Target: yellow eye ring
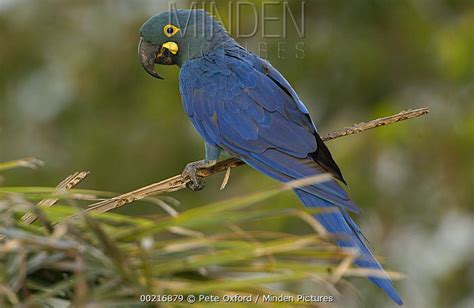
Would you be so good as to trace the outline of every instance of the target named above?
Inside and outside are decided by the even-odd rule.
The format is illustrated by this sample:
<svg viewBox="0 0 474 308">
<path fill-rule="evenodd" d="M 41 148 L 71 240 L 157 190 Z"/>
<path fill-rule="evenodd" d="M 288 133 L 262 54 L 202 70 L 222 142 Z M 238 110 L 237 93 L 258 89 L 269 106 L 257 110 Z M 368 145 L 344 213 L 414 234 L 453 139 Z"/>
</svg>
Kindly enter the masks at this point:
<svg viewBox="0 0 474 308">
<path fill-rule="evenodd" d="M 174 25 L 168 24 L 163 29 L 164 34 L 168 37 L 172 37 L 173 36 L 180 31 L 180 29 Z"/>
</svg>

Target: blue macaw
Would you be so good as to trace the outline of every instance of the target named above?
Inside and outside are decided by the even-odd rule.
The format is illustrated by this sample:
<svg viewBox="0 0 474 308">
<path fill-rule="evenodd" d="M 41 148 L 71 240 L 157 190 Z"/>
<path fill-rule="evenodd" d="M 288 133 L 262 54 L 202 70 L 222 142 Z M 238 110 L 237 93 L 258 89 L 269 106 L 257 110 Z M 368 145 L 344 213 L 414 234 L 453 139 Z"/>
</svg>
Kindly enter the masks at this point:
<svg viewBox="0 0 474 308">
<path fill-rule="evenodd" d="M 307 208 L 327 208 L 334 209 L 314 216 L 330 233 L 338 235 L 338 246 L 358 249 L 359 256 L 354 263 L 359 267 L 380 270 L 382 274 L 368 277 L 374 284 L 383 289 L 392 300 L 401 306 L 402 301 L 391 281 L 367 246 L 362 232 L 349 215 L 348 211 L 359 213 L 360 209 L 352 202 L 336 180 L 346 183 L 341 172 L 328 149 L 321 139 L 307 109 L 286 79 L 267 61 L 241 47 L 218 22 L 202 10 L 175 10 L 152 16 L 140 29 L 139 57 L 143 66 L 148 73 L 157 78 L 163 79 L 154 69 L 155 64 L 180 66 L 180 91 L 185 110 L 195 128 L 205 141 L 205 159 L 187 165 L 183 173 L 191 180 L 190 189 L 197 190 L 203 187 L 195 173 L 197 169 L 214 165 L 217 161 L 222 150 L 242 160 L 251 167 L 281 182 L 286 182 L 323 173 L 331 173 L 334 179 L 328 182 L 295 189 L 295 193 Z"/>
</svg>

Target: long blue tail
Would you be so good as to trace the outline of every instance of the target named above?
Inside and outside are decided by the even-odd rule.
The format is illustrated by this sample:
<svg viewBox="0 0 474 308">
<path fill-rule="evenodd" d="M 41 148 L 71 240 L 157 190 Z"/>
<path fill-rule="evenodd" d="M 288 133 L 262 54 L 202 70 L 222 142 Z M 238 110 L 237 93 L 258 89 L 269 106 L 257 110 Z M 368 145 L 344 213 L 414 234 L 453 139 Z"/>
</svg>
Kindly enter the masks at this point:
<svg viewBox="0 0 474 308">
<path fill-rule="evenodd" d="M 378 269 L 383 271 L 382 267 L 371 252 L 364 242 L 362 232 L 344 209 L 338 207 L 338 210 L 315 215 L 316 219 L 324 226 L 329 233 L 337 234 L 340 239 L 336 240 L 337 244 L 342 247 L 348 247 L 357 248 L 360 253 L 360 257 L 353 263 L 362 268 Z M 393 301 L 399 305 L 404 303 L 393 286 L 389 276 L 385 278 L 370 276 L 367 278 L 383 290 Z M 302 202 L 307 207 L 325 207 L 334 208 L 334 205 L 318 197 L 300 189 L 296 189 L 295 192 Z"/>
</svg>

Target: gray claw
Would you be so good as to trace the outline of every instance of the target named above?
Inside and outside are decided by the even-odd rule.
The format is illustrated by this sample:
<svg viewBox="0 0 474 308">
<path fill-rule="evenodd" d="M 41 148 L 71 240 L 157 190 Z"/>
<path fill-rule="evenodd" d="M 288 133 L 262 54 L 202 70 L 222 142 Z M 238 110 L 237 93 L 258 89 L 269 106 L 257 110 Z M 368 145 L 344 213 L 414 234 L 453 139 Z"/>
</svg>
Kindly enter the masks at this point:
<svg viewBox="0 0 474 308">
<path fill-rule="evenodd" d="M 186 185 L 188 188 L 194 192 L 196 192 L 204 189 L 206 184 L 204 180 L 200 178 L 196 178 L 198 179 L 195 181 L 188 182 Z"/>
<path fill-rule="evenodd" d="M 196 174 L 197 170 L 201 168 L 206 167 L 208 164 L 204 161 L 196 161 L 198 162 L 194 162 L 187 164 L 182 174 L 183 178 L 191 180 L 186 185 L 187 187 L 193 191 L 198 191 L 202 190 L 205 186 L 205 183 L 203 179 L 199 178 Z"/>
</svg>

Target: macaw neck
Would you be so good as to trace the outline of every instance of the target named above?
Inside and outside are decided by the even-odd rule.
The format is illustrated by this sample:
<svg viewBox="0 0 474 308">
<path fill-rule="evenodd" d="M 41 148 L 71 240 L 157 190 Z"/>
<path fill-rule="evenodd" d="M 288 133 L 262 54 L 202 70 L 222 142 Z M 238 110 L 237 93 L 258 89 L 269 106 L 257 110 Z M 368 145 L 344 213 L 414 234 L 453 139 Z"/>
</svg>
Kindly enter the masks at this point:
<svg viewBox="0 0 474 308">
<path fill-rule="evenodd" d="M 175 61 L 180 68 L 186 61 L 196 59 L 207 56 L 211 54 L 222 52 L 229 48 L 235 48 L 239 44 L 232 38 L 226 34 L 224 35 L 217 35 L 212 37 L 207 40 L 195 40 L 191 41 L 188 45 L 184 47 L 181 54 L 177 57 Z"/>
</svg>

